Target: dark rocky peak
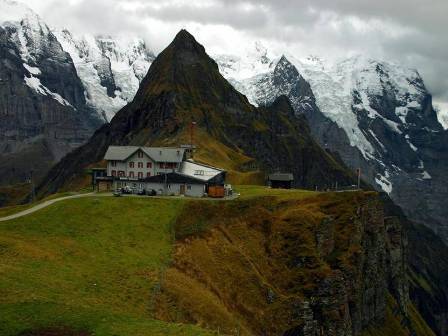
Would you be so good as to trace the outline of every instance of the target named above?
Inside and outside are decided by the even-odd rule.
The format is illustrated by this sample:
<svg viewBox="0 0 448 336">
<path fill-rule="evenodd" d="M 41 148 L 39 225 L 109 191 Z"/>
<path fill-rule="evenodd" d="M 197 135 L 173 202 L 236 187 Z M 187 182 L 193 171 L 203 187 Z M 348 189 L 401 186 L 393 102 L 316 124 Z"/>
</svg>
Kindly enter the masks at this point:
<svg viewBox="0 0 448 336">
<path fill-rule="evenodd" d="M 274 113 L 283 113 L 291 116 L 295 114 L 293 108 L 289 99 L 286 95 L 280 95 L 280 96 L 276 98 L 272 104 L 268 107 L 269 110 L 274 111 L 276 112 Z"/>
<path fill-rule="evenodd" d="M 187 30 L 183 29 L 178 32 L 173 40 L 169 46 L 174 46 L 180 48 L 192 50 L 196 50 L 199 46 L 199 50 L 205 52 L 205 50 L 196 40 L 193 35 L 188 32 Z"/>
<path fill-rule="evenodd" d="M 183 65 L 193 65 L 201 62 L 205 60 L 213 63 L 217 67 L 216 63 L 208 56 L 204 48 L 201 44 L 197 42 L 193 35 L 183 28 L 176 36 L 170 45 L 169 45 L 166 50 L 173 54 L 172 55 L 173 59 Z"/>
<path fill-rule="evenodd" d="M 279 72 L 283 73 L 287 73 L 291 76 L 301 77 L 300 73 L 299 72 L 295 66 L 287 59 L 285 55 L 282 55 L 277 64 L 274 71 L 275 73 L 279 73 Z"/>
<path fill-rule="evenodd" d="M 238 114 L 251 109 L 246 98 L 234 89 L 232 85 L 225 80 L 220 73 L 216 62 L 208 56 L 203 46 L 197 42 L 195 38 L 185 30 L 181 30 L 167 48 L 160 53 L 151 66 L 147 75 L 142 83 L 134 101 L 135 105 L 142 109 L 147 105 L 148 100 L 161 94 L 170 95 L 170 101 L 176 104 L 176 111 L 184 114 L 183 116 L 177 115 L 178 120 L 185 121 L 185 113 L 189 118 L 204 119 L 204 113 L 209 114 L 210 109 L 206 109 L 205 105 L 217 107 L 213 110 L 219 111 L 219 114 Z"/>
</svg>

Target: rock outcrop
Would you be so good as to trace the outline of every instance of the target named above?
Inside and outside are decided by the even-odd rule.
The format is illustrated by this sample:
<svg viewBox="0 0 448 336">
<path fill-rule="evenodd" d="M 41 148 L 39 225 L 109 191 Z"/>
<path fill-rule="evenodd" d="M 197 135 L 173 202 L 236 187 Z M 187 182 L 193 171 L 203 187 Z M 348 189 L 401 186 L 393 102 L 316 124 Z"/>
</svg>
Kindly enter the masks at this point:
<svg viewBox="0 0 448 336">
<path fill-rule="evenodd" d="M 413 308 L 409 295 L 407 252 L 407 241 L 397 218 L 385 218 L 381 203 L 375 193 L 334 193 L 285 200 L 272 197 L 241 201 L 235 209 L 235 204 L 217 205 L 198 202 L 188 207 L 175 225 L 177 242 L 173 263 L 164 276 L 156 310 L 159 317 L 170 321 L 196 323 L 225 333 L 245 335 L 360 335 L 386 327 L 398 320 L 405 322 L 396 332 L 411 335 L 431 335 L 422 333 L 414 316 L 409 313 Z"/>
<path fill-rule="evenodd" d="M 44 22 L 29 9 L 13 1 L 3 0 L 0 4 L 4 16 L 8 16 L 8 10 L 19 16 L 12 21 L 0 22 L 0 151 L 1 171 L 0 184 L 10 184 L 27 181 L 30 177 L 30 172 L 33 171 L 35 180 L 41 178 L 51 166 L 69 152 L 86 141 L 100 123 L 94 112 L 87 107 L 84 95 L 84 88 L 78 77 L 71 58 L 63 51 L 61 46 Z"/>
</svg>

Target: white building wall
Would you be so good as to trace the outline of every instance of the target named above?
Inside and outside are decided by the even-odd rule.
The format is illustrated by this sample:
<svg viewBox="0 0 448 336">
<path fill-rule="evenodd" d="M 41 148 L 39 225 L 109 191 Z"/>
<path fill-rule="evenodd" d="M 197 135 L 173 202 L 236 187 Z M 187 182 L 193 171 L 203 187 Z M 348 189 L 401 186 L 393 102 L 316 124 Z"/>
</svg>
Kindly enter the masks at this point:
<svg viewBox="0 0 448 336">
<path fill-rule="evenodd" d="M 124 187 L 126 186 L 134 189 L 138 191 L 140 190 L 144 190 L 147 192 L 154 190 L 156 191 L 158 195 L 180 195 L 182 185 L 185 185 L 185 195 L 191 197 L 202 197 L 205 192 L 205 185 L 201 184 L 192 184 L 172 183 L 167 185 L 166 187 L 164 183 L 156 183 L 133 181 L 124 181 L 116 180 L 114 187 L 115 189 Z"/>
<path fill-rule="evenodd" d="M 118 171 L 124 171 L 126 174 L 126 162 L 119 161 L 115 161 L 115 166 L 112 166 L 112 162 L 110 161 L 108 161 L 107 170 L 107 174 L 108 176 L 112 176 L 112 172 L 113 170 L 117 171 L 117 177 L 118 175 Z"/>
<path fill-rule="evenodd" d="M 205 185 L 199 184 L 188 184 L 172 183 L 165 186 L 164 183 L 145 183 L 145 190 L 148 192 L 154 189 L 158 194 L 177 195 L 181 195 L 181 186 L 185 184 L 185 195 L 192 197 L 203 197 L 205 190 Z"/>
<path fill-rule="evenodd" d="M 205 191 L 205 185 L 196 184 L 188 185 L 187 183 L 186 187 L 186 191 L 185 195 L 187 196 L 194 197 L 201 197 L 204 195 Z M 190 189 L 187 187 L 190 186 Z"/>
<path fill-rule="evenodd" d="M 146 178 L 148 172 L 151 173 L 151 177 L 155 175 L 155 167 L 156 163 L 147 155 L 143 152 L 142 151 L 138 151 L 135 153 L 127 159 L 126 164 L 126 176 L 129 177 L 131 172 L 135 173 L 134 174 L 134 178 L 138 178 L 138 173 L 141 173 L 143 178 Z M 139 152 L 143 153 L 143 157 L 139 158 L 138 155 Z M 130 166 L 131 161 L 132 162 L 134 163 L 134 167 L 132 169 Z M 151 163 L 151 167 L 147 168 L 147 163 Z M 139 168 L 139 167 L 139 163 L 141 163 L 143 167 Z"/>
<path fill-rule="evenodd" d="M 138 178 L 138 173 L 142 173 L 143 178 L 147 177 L 148 171 L 153 176 L 160 174 L 170 173 L 174 171 L 177 172 L 180 170 L 180 163 L 176 163 L 174 168 L 165 168 L 165 162 L 163 162 L 163 169 L 160 164 L 152 160 L 147 154 L 142 151 L 143 157 L 139 158 L 139 150 L 132 155 L 125 161 L 115 161 L 115 167 L 113 166 L 111 161 L 108 161 L 107 170 L 108 176 L 112 176 L 112 172 L 114 169 L 117 173 L 117 177 L 120 171 L 124 172 L 126 178 L 130 176 L 130 172 L 134 172 L 134 178 Z M 132 169 L 130 166 L 130 162 L 134 162 L 134 166 Z M 148 162 L 151 163 L 151 167 L 147 168 Z M 139 168 L 139 163 L 141 163 L 143 167 Z"/>
</svg>

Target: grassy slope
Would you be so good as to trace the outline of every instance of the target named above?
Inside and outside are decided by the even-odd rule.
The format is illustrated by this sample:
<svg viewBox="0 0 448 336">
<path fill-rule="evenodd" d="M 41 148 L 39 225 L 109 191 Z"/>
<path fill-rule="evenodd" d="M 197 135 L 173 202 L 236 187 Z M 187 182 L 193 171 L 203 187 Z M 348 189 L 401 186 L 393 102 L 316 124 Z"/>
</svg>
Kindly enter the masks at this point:
<svg viewBox="0 0 448 336">
<path fill-rule="evenodd" d="M 15 335 L 24 330 L 52 326 L 63 326 L 95 332 L 95 335 L 180 335 L 199 335 L 203 332 L 193 327 L 164 323 L 151 319 L 151 292 L 159 277 L 159 272 L 169 260 L 172 245 L 170 225 L 182 207 L 183 202 L 179 200 L 157 200 L 120 198 L 88 198 L 60 202 L 31 216 L 0 224 L 0 335 Z"/>
<path fill-rule="evenodd" d="M 91 190 L 83 189 L 78 192 L 63 192 L 51 195 L 47 197 L 32 203 L 23 204 L 19 205 L 14 205 L 0 208 L 0 218 L 9 216 L 23 211 L 33 207 L 42 203 L 46 201 L 58 198 L 75 195 L 81 193 L 86 193 L 91 192 Z"/>
<path fill-rule="evenodd" d="M 237 190 L 242 196 L 237 202 L 230 204 L 193 202 L 176 223 L 176 238 L 178 242 L 171 267 L 167 270 L 161 294 L 158 298 L 157 316 L 163 320 L 198 324 L 204 327 L 231 333 L 238 329 L 240 335 L 278 334 L 290 327 L 293 316 L 288 315 L 297 308 L 297 303 L 304 297 L 315 296 L 323 279 L 332 278 L 334 271 L 353 269 L 353 276 L 357 276 L 361 266 L 356 262 L 361 247 L 356 244 L 356 227 L 352 224 L 357 205 L 375 197 L 374 193 L 319 193 L 297 190 L 272 190 L 264 187 L 238 186 Z M 416 310 L 411 305 L 409 321 L 403 321 L 392 299 L 388 307 L 385 325 L 370 328 L 362 336 L 379 336 L 400 335 L 410 335 L 409 328 L 401 324 L 409 322 L 418 336 L 429 336 L 433 335 Z M 321 319 L 343 327 L 343 306 L 334 309 L 328 307 Z M 334 233 L 334 249 L 330 238 L 317 249 L 316 234 L 325 235 L 330 231 Z M 335 220 L 332 230 L 324 224 L 329 215 Z M 290 268 L 284 266 L 299 259 L 303 266 Z M 266 298 L 268 293 L 273 293 L 271 303 Z"/>
<path fill-rule="evenodd" d="M 177 228 L 176 235 L 187 237 L 202 232 L 206 232 L 223 207 L 234 207 L 239 213 L 251 205 L 255 228 L 263 225 L 272 197 L 281 202 L 301 202 L 305 208 L 297 213 L 284 213 L 282 217 L 302 217 L 317 200 L 328 196 L 307 191 L 293 190 L 274 190 L 258 186 L 238 186 L 236 191 L 241 193 L 241 199 L 234 203 L 208 202 L 138 198 L 89 198 L 64 201 L 26 217 L 13 221 L 0 224 L 0 335 L 16 335 L 24 330 L 63 326 L 76 330 L 83 330 L 100 335 L 206 335 L 212 333 L 191 325 L 175 323 L 173 321 L 193 322 L 185 314 L 185 307 L 194 302 L 200 305 L 191 307 L 193 315 L 197 309 L 210 312 L 209 320 L 195 320 L 198 325 L 215 329 L 214 317 L 226 319 L 224 323 L 245 329 L 245 324 L 235 311 L 230 311 L 218 300 L 206 290 L 196 293 L 201 287 L 182 276 L 174 276 L 176 282 L 172 283 L 173 272 L 164 273 L 171 259 L 174 235 L 172 225 L 181 213 L 189 213 L 188 209 L 200 210 L 200 214 L 187 216 L 181 223 L 190 225 Z M 181 310 L 175 307 L 176 302 L 165 301 L 163 306 L 170 311 L 183 316 L 171 316 L 170 323 L 153 319 L 153 294 L 159 287 L 161 276 L 163 280 L 177 286 L 176 291 L 185 292 Z M 262 232 L 251 238 L 237 225 L 231 224 L 235 231 L 224 230 L 235 242 L 241 238 L 254 252 L 263 241 Z M 388 311 L 387 323 L 383 328 L 367 331 L 364 336 L 379 335 L 390 336 L 389 329 L 401 323 L 393 314 L 393 305 Z M 237 270 L 242 257 L 237 253 L 214 261 L 214 267 Z M 264 292 L 259 296 L 256 280 L 250 285 L 242 281 L 236 286 L 243 292 L 252 293 L 251 300 L 263 302 Z M 431 335 L 418 313 L 411 307 L 412 324 L 422 328 L 418 335 Z M 296 273 L 302 284 L 308 282 L 307 276 L 319 276 L 325 269 L 319 267 L 309 274 Z M 270 268 L 262 254 L 252 256 L 266 269 Z M 207 247 L 197 250 L 198 256 L 209 253 Z M 346 200 L 355 197 L 347 193 L 338 195 Z M 231 254 L 232 245 L 224 249 Z M 277 314 L 283 315 L 279 304 Z M 307 225 L 316 222 L 312 219 Z M 234 308 L 240 310 L 242 306 Z"/>
<path fill-rule="evenodd" d="M 30 186 L 27 182 L 22 184 L 19 184 L 7 186 L 0 186 L 0 205 L 1 207 L 14 205 L 19 203 L 23 201 L 30 192 Z"/>
<path fill-rule="evenodd" d="M 298 190 L 273 190 L 263 187 L 239 186 L 236 190 L 242 194 L 241 200 L 233 204 L 193 202 L 190 206 L 193 211 L 185 212 L 176 223 L 176 237 L 178 241 L 173 265 L 168 269 L 158 307 L 157 316 L 168 321 L 194 322 L 204 326 L 230 333 L 238 329 L 241 335 L 264 334 L 275 335 L 288 329 L 296 305 L 306 293 L 316 292 L 316 284 L 331 273 L 329 266 L 319 258 L 316 248 L 314 229 L 328 216 L 320 208 L 338 208 L 341 213 L 335 233 L 336 250 L 345 252 L 335 256 L 342 264 L 357 252 L 345 247 L 350 226 L 345 223 L 352 218 L 355 198 L 364 199 L 364 193 L 345 193 L 323 194 Z M 304 260 L 302 267 L 284 267 L 292 260 Z M 267 302 L 266 296 L 271 290 L 274 294 L 274 303 Z M 335 311 L 334 316 L 325 316 L 325 318 L 339 320 L 339 313 Z"/>
</svg>

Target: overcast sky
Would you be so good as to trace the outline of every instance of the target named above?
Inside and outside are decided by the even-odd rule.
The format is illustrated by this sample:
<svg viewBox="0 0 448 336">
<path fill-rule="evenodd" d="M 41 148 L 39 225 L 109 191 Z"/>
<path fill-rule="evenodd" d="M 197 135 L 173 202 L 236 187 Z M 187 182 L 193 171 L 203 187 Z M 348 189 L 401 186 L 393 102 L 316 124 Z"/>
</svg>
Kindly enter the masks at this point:
<svg viewBox="0 0 448 336">
<path fill-rule="evenodd" d="M 329 59 L 358 54 L 399 62 L 418 69 L 439 106 L 448 111 L 448 0 L 250 0 L 246 1 L 228 0 L 23 0 L 54 27 L 65 27 L 78 33 L 84 32 L 106 34 L 130 33 L 145 38 L 151 48 L 157 52 L 164 48 L 181 28 L 187 28 L 211 52 L 241 53 L 243 46 L 258 40 L 279 52 L 284 51 L 298 57 L 314 54 Z"/>
</svg>

